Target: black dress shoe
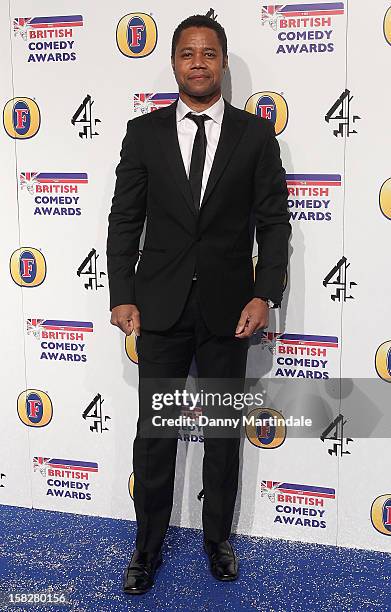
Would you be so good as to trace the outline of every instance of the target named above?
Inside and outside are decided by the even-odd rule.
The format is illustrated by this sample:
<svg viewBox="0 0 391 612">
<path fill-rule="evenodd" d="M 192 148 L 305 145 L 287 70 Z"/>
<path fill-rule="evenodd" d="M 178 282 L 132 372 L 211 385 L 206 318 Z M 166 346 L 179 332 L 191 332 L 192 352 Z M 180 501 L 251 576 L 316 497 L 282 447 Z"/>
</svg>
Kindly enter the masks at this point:
<svg viewBox="0 0 391 612">
<path fill-rule="evenodd" d="M 141 594 L 146 592 L 152 587 L 156 570 L 162 564 L 162 556 L 161 551 L 156 553 L 146 552 L 141 552 L 136 549 L 133 553 L 128 565 L 124 573 L 123 582 L 123 589 L 126 593 L 133 594 Z"/>
<path fill-rule="evenodd" d="M 238 563 L 235 554 L 229 541 L 227 540 L 217 543 L 208 540 L 204 540 L 204 548 L 209 558 L 211 574 L 217 579 L 223 581 L 230 581 L 235 580 L 238 576 Z"/>
</svg>

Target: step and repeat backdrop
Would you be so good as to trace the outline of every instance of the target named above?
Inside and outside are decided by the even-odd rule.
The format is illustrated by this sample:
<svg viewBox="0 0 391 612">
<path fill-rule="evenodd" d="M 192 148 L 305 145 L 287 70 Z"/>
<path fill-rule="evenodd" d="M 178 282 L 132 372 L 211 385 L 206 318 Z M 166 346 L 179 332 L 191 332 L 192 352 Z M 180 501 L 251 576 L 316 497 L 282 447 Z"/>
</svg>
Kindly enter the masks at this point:
<svg viewBox="0 0 391 612">
<path fill-rule="evenodd" d="M 282 309 L 271 312 L 269 328 L 253 338 L 248 361 L 248 376 L 265 380 L 277 389 L 262 408 L 252 408 L 252 414 L 302 415 L 312 420 L 311 434 L 287 435 L 287 427 L 248 427 L 242 445 L 242 464 L 234 530 L 239 533 L 391 552 L 391 462 L 389 447 L 391 356 L 389 247 L 391 234 L 390 121 L 391 6 L 389 0 L 376 0 L 367 8 L 353 1 L 269 5 L 253 0 L 244 5 L 216 0 L 212 6 L 183 0 L 169 5 L 119 0 L 97 9 L 96 2 L 11 0 L 0 5 L 0 61 L 2 70 L 0 151 L 2 172 L 2 216 L 0 249 L 3 405 L 0 439 L 0 503 L 21 506 L 134 520 L 132 450 L 137 418 L 137 356 L 133 334 L 127 338 L 110 323 L 106 254 L 107 223 L 121 144 L 129 119 L 173 103 L 178 94 L 170 63 L 171 36 L 177 24 L 192 13 L 206 14 L 222 23 L 228 36 L 229 66 L 222 95 L 234 105 L 274 122 L 287 178 L 292 227 L 290 258 Z M 172 525 L 201 528 L 203 440 L 201 426 L 180 431 Z"/>
</svg>

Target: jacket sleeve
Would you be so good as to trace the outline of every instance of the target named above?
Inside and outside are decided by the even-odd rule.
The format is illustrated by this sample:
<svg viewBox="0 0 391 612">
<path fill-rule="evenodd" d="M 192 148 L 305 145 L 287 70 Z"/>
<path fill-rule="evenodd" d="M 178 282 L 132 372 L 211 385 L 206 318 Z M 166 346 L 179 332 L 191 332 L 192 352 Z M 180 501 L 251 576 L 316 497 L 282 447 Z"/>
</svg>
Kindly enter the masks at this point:
<svg viewBox="0 0 391 612">
<path fill-rule="evenodd" d="M 140 159 L 139 150 L 135 141 L 133 120 L 129 120 L 127 124 L 127 131 L 122 143 L 119 163 L 116 168 L 116 181 L 111 210 L 108 217 L 108 230 L 106 251 L 110 298 L 110 311 L 119 304 L 135 304 L 134 278 L 135 274 L 135 266 L 138 260 L 140 238 L 142 233 L 146 215 L 147 171 Z"/>
<path fill-rule="evenodd" d="M 274 126 L 271 122 L 267 120 L 267 134 L 263 154 L 257 165 L 254 178 L 254 210 L 256 233 L 256 240 L 258 244 L 258 258 L 255 270 L 254 297 L 263 297 L 271 299 L 277 307 L 281 303 L 288 260 L 288 242 L 291 231 L 290 218 L 287 203 L 288 194 L 285 171 L 280 158 L 280 148 L 276 138 Z"/>
</svg>

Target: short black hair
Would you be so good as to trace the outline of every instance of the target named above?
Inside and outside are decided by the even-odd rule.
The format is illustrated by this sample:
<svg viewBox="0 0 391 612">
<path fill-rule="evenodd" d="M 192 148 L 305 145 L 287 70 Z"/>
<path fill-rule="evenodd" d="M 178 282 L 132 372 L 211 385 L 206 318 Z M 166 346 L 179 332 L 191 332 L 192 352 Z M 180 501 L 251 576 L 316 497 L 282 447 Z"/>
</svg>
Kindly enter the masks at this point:
<svg viewBox="0 0 391 612">
<path fill-rule="evenodd" d="M 181 32 L 184 30 L 191 27 L 206 27 L 215 31 L 218 37 L 222 50 L 224 58 L 227 56 L 227 39 L 224 28 L 215 20 L 205 15 L 198 14 L 189 17 L 182 21 L 176 28 L 173 34 L 172 40 L 171 55 L 172 59 L 175 55 L 176 48 Z"/>
</svg>

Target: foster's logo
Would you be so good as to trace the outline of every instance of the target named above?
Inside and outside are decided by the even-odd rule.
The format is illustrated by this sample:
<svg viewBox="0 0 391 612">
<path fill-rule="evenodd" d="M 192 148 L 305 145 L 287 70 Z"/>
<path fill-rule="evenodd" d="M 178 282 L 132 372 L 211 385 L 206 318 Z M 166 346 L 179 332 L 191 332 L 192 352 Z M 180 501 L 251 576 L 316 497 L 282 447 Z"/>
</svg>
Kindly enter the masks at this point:
<svg viewBox="0 0 391 612">
<path fill-rule="evenodd" d="M 378 375 L 382 379 L 387 382 L 391 382 L 391 340 L 382 343 L 378 348 L 375 355 L 375 368 Z"/>
<path fill-rule="evenodd" d="M 130 13 L 121 18 L 117 26 L 116 38 L 118 47 L 121 53 L 127 57 L 134 58 L 146 57 L 154 51 L 157 43 L 157 27 L 155 21 L 150 15 L 143 13 Z"/>
<path fill-rule="evenodd" d="M 5 105 L 3 112 L 3 121 L 5 130 L 10 137 L 16 139 L 27 139 L 36 135 L 40 127 L 40 111 L 36 102 L 30 98 L 26 97 L 16 97 L 9 100 Z"/>
<path fill-rule="evenodd" d="M 371 520 L 374 527 L 379 533 L 390 536 L 391 534 L 391 494 L 386 494 L 378 497 L 374 500 L 371 509 Z"/>
<path fill-rule="evenodd" d="M 259 117 L 270 120 L 274 124 L 276 135 L 282 133 L 286 126 L 288 121 L 288 106 L 286 101 L 282 95 L 275 92 L 266 91 L 252 94 L 245 104 L 245 110 Z"/>
<path fill-rule="evenodd" d="M 391 220 L 391 178 L 388 178 L 382 185 L 380 190 L 379 199 L 379 205 L 382 213 L 387 219 Z"/>
<path fill-rule="evenodd" d="M 384 36 L 387 42 L 387 43 L 391 45 L 391 7 L 389 7 L 385 15 L 384 19 L 383 28 Z"/>
<path fill-rule="evenodd" d="M 248 440 L 255 446 L 265 449 L 272 449 L 277 448 L 284 443 L 286 436 L 286 427 L 283 415 L 274 409 L 261 407 L 253 410 L 247 415 L 247 423 L 245 429 Z M 259 425 L 255 421 L 262 421 L 263 424 Z M 249 420 L 253 417 L 253 423 Z"/>
<path fill-rule="evenodd" d="M 13 252 L 10 259 L 10 274 L 15 283 L 23 287 L 36 287 L 44 282 L 46 275 L 46 262 L 42 253 L 37 249 L 30 247 L 21 247 Z"/>
<path fill-rule="evenodd" d="M 53 409 L 51 400 L 47 393 L 43 391 L 35 389 L 27 389 L 18 395 L 17 404 L 17 410 L 20 420 L 26 425 L 32 427 L 43 427 L 49 424 L 53 415 Z"/>
</svg>

